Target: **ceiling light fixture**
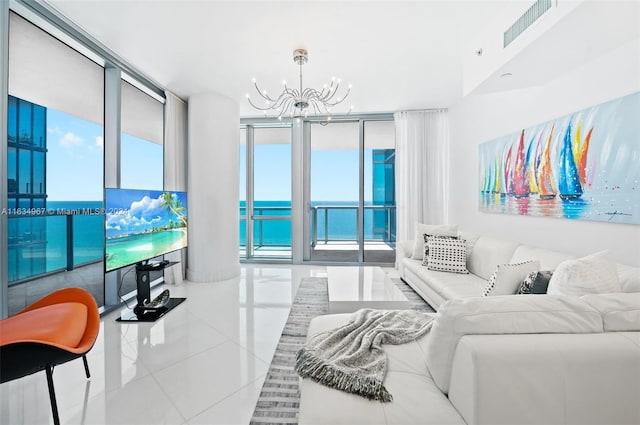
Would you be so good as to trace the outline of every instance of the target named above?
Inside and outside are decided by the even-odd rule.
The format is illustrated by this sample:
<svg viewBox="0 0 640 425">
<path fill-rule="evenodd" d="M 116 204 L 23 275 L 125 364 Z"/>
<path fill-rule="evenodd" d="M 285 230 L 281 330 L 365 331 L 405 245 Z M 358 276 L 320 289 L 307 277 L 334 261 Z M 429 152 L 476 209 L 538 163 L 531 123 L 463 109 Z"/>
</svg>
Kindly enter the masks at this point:
<svg viewBox="0 0 640 425">
<path fill-rule="evenodd" d="M 329 84 L 325 84 L 321 90 L 309 88 L 303 88 L 303 80 L 302 66 L 308 62 L 308 52 L 304 49 L 296 49 L 293 53 L 293 61 L 300 66 L 299 83 L 299 89 L 293 89 L 288 87 L 285 80 L 282 83 L 285 89 L 276 97 L 271 97 L 266 90 L 260 89 L 255 78 L 251 81 L 260 96 L 265 102 L 265 106 L 262 107 L 255 104 L 251 99 L 249 93 L 245 94 L 248 101 L 254 108 L 264 111 L 265 117 L 269 111 L 276 111 L 279 120 L 287 117 L 296 118 L 298 122 L 303 117 L 307 117 L 310 111 L 315 115 L 328 115 L 327 119 L 331 120 L 331 108 L 341 103 L 347 98 L 351 90 L 352 86 L 350 83 L 344 96 L 337 96 L 341 81 L 333 76 Z M 353 104 L 349 110 L 348 114 L 353 110 Z"/>
</svg>

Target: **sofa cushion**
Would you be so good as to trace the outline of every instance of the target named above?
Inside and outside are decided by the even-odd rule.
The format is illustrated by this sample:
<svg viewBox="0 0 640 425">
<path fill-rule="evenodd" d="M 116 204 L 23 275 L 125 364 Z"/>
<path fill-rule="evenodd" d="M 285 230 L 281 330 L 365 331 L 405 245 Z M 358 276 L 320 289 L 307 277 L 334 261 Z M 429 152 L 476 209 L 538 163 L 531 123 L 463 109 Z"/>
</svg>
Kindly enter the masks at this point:
<svg viewBox="0 0 640 425">
<path fill-rule="evenodd" d="M 404 260 L 405 267 L 412 271 L 423 283 L 441 296 L 446 300 L 454 298 L 471 297 L 478 297 L 482 295 L 482 291 L 485 286 L 487 281 L 473 274 L 461 274 L 442 272 L 429 270 L 416 260 Z"/>
<path fill-rule="evenodd" d="M 618 276 L 621 287 L 624 292 L 640 292 L 640 268 L 636 267 L 627 266 L 627 265 L 618 264 L 617 267 L 618 272 Z"/>
<path fill-rule="evenodd" d="M 515 295 L 517 291 L 522 283 L 529 273 L 539 270 L 539 261 L 529 260 L 519 263 L 497 265 L 495 271 L 489 280 L 483 292 L 483 296 Z"/>
<path fill-rule="evenodd" d="M 407 344 L 383 346 L 388 362 L 388 368 L 385 380 L 385 386 L 394 397 L 392 403 L 382 403 L 326 387 L 309 379 L 301 380 L 301 391 L 299 421 L 299 425 L 343 424 L 347 425 L 362 424 L 454 424 L 464 425 L 463 420 L 444 394 L 437 388 L 429 374 L 425 362 L 424 342 L 414 341 Z M 347 323 L 351 314 L 335 314 L 315 317 L 310 323 L 308 336 L 333 329 Z"/>
<path fill-rule="evenodd" d="M 540 263 L 540 268 L 543 270 L 555 270 L 558 265 L 564 261 L 576 258 L 575 257 L 567 254 L 546 249 L 525 245 L 519 245 L 515 250 L 511 259 L 510 260 L 511 263 L 516 263 L 525 261 L 531 259 L 537 259 Z"/>
<path fill-rule="evenodd" d="M 466 267 L 467 258 L 466 255 L 466 242 L 462 239 L 446 236 L 433 236 L 425 235 L 425 257 L 422 264 L 430 270 L 464 274 L 469 273 Z"/>
<path fill-rule="evenodd" d="M 601 313 L 605 331 L 640 331 L 640 293 L 611 293 L 609 294 L 590 294 L 582 296 L 581 299 L 593 307 Z"/>
<path fill-rule="evenodd" d="M 476 233 L 461 231 L 460 230 L 459 235 L 460 238 L 465 240 L 466 242 L 467 261 L 468 261 L 477 241 L 480 237 L 480 235 Z"/>
<path fill-rule="evenodd" d="M 468 257 L 467 267 L 470 272 L 486 280 L 490 278 L 498 264 L 504 264 L 510 262 L 516 248 L 519 244 L 516 242 L 498 239 L 486 236 L 480 236 L 477 240 L 470 255 Z"/>
<path fill-rule="evenodd" d="M 618 273 L 615 263 L 610 260 L 602 253 L 597 253 L 573 260 L 567 260 L 558 265 L 549 283 L 548 290 L 548 294 L 579 296 L 591 293 L 604 293 L 623 292 L 618 280 Z"/>
<path fill-rule="evenodd" d="M 424 234 L 439 236 L 458 236 L 458 225 L 429 225 L 415 222 L 415 233 L 414 244 L 411 258 L 416 259 L 423 260 L 424 254 Z"/>
<path fill-rule="evenodd" d="M 540 333 L 573 333 L 602 332 L 603 325 L 600 313 L 590 305 L 578 298 L 547 295 L 543 297 L 526 297 L 504 296 L 453 299 L 446 302 L 441 306 L 431 331 L 427 348 L 427 364 L 434 381 L 443 392 L 448 393 L 452 362 L 458 342 L 462 336 L 472 334 L 517 334 Z"/>
</svg>

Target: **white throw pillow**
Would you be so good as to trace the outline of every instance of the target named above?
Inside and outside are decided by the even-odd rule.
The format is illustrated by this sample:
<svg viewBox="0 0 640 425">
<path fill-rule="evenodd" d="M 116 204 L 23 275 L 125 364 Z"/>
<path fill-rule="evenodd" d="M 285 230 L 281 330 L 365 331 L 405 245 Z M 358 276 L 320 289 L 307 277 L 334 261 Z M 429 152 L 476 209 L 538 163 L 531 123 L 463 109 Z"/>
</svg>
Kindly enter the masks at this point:
<svg viewBox="0 0 640 425">
<path fill-rule="evenodd" d="M 618 277 L 617 269 L 614 262 L 605 257 L 606 252 L 600 252 L 582 258 L 571 260 L 567 260 L 559 264 L 553 274 L 548 287 L 548 294 L 579 296 L 597 293 L 610 293 L 623 292 Z"/>
<path fill-rule="evenodd" d="M 483 292 L 483 296 L 512 295 L 516 294 L 523 280 L 532 272 L 540 270 L 540 264 L 538 260 L 531 260 L 519 263 L 498 265 L 495 270 Z"/>
<path fill-rule="evenodd" d="M 424 235 L 443 236 L 458 236 L 458 225 L 429 225 L 415 222 L 415 232 L 414 245 L 412 253 L 412 259 L 424 260 Z"/>
</svg>

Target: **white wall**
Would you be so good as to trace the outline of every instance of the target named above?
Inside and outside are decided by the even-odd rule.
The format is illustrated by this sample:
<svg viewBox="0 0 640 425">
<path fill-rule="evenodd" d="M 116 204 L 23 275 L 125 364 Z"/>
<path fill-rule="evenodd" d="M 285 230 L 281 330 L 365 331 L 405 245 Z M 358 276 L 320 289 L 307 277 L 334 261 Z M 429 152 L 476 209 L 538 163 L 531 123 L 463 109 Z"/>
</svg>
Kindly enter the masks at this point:
<svg viewBox="0 0 640 425">
<path fill-rule="evenodd" d="M 479 191 L 478 172 L 478 145 L 494 138 L 635 92 L 640 90 L 640 39 L 636 39 L 542 86 L 482 95 L 468 96 L 450 108 L 451 138 L 451 168 L 450 223 L 458 223 L 461 229 L 493 235 L 576 255 L 584 255 L 605 249 L 610 250 L 610 257 L 622 263 L 640 266 L 640 225 L 628 225 L 567 219 L 481 213 L 478 208 Z M 547 63 L 540 66 L 553 66 Z"/>
</svg>

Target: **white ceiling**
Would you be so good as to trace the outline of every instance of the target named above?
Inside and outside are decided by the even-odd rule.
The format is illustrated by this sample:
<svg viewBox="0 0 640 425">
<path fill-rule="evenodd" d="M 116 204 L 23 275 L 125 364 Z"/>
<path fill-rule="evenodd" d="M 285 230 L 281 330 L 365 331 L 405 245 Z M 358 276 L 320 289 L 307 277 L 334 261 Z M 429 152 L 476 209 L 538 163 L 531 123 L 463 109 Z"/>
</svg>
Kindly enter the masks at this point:
<svg viewBox="0 0 640 425">
<path fill-rule="evenodd" d="M 488 25 L 509 22 L 525 10 L 533 1 L 339 1 L 179 1 L 49 0 L 56 8 L 94 37 L 161 85 L 184 98 L 197 93 L 218 92 L 239 102 L 241 116 L 259 116 L 244 98 L 252 89 L 252 76 L 271 93 L 279 92 L 283 78 L 290 84 L 297 82 L 297 67 L 291 59 L 294 48 L 307 48 L 310 62 L 304 67 L 304 86 L 319 88 L 334 75 L 354 84 L 346 109 L 353 103 L 355 112 L 390 112 L 399 110 L 448 107 L 462 97 L 462 59 L 464 51 L 473 48 L 473 37 Z M 346 112 L 336 107 L 334 113 Z"/>
</svg>

